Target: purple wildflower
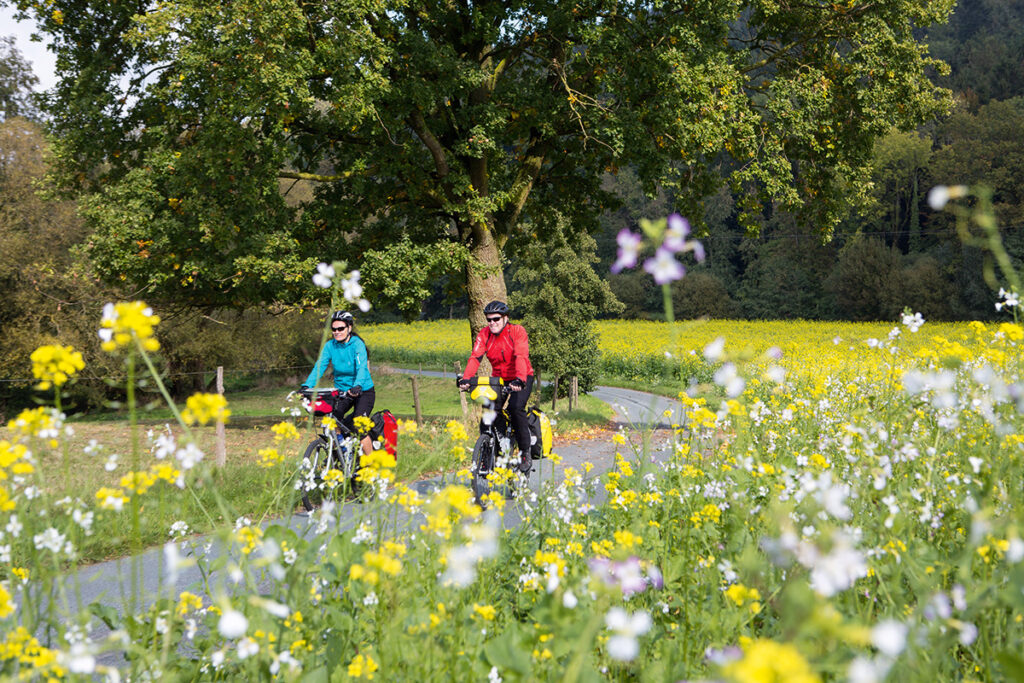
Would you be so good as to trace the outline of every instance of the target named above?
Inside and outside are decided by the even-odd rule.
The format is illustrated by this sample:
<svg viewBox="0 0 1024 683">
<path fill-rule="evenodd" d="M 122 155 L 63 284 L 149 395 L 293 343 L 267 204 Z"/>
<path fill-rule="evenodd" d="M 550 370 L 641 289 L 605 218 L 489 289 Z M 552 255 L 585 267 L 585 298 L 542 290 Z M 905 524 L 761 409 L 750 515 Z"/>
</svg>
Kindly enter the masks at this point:
<svg viewBox="0 0 1024 683">
<path fill-rule="evenodd" d="M 641 235 L 633 233 L 624 227 L 618 234 L 616 240 L 619 247 L 616 261 L 611 267 L 611 272 L 616 274 L 627 268 L 634 268 L 637 264 L 639 251 L 642 239 Z"/>
<path fill-rule="evenodd" d="M 654 258 L 647 259 L 644 264 L 644 270 L 652 275 L 655 283 L 661 285 L 681 279 L 685 274 L 685 268 L 676 260 L 672 251 L 663 247 L 659 247 L 656 252 Z"/>
</svg>

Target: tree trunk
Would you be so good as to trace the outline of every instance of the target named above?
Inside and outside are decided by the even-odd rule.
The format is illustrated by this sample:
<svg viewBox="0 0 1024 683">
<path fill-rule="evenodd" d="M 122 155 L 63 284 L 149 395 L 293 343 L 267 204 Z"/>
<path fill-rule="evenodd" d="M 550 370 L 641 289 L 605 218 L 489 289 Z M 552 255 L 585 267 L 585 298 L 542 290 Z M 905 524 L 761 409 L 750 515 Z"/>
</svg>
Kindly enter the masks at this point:
<svg viewBox="0 0 1024 683">
<path fill-rule="evenodd" d="M 471 326 L 471 345 L 478 333 L 485 325 L 483 307 L 491 301 L 499 300 L 507 303 L 507 294 L 501 264 L 501 255 L 490 226 L 486 223 L 481 222 L 472 226 L 471 257 L 466 267 L 466 280 L 469 305 L 469 318 Z"/>
</svg>

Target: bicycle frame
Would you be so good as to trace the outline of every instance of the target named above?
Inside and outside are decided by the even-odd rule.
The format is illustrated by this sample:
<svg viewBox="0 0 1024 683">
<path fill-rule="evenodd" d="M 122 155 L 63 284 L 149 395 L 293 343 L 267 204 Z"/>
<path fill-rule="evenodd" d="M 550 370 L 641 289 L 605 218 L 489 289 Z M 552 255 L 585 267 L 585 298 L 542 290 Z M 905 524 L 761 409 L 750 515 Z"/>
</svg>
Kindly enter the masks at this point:
<svg viewBox="0 0 1024 683">
<path fill-rule="evenodd" d="M 490 491 L 491 484 L 499 485 L 512 482 L 507 476 L 498 476 L 494 471 L 500 468 L 507 470 L 509 476 L 518 476 L 514 461 L 514 449 L 516 445 L 510 420 L 504 405 L 509 395 L 509 390 L 501 378 L 470 378 L 470 394 L 473 399 L 484 403 L 485 412 L 480 421 L 480 434 L 474 447 L 471 469 L 471 482 L 478 504 L 484 507 L 484 498 Z"/>
<path fill-rule="evenodd" d="M 322 491 L 330 485 L 325 481 L 325 475 L 333 469 L 342 472 L 342 481 L 354 485 L 354 479 L 358 466 L 355 436 L 346 426 L 335 418 L 338 432 L 322 419 L 332 412 L 332 406 L 323 401 L 321 397 L 332 393 L 334 389 L 313 389 L 300 392 L 305 407 L 313 415 L 314 440 L 307 446 L 303 459 L 302 470 L 303 474 L 297 485 L 302 492 L 303 503 L 308 510 L 314 509 L 309 494 L 314 491 Z"/>
</svg>

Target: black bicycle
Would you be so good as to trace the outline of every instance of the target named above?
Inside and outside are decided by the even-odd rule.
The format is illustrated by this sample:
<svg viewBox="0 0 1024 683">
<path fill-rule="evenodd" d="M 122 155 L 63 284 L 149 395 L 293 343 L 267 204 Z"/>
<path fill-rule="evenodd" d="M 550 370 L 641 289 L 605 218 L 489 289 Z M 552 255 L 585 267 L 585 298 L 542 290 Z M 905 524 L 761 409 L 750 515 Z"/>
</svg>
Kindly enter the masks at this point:
<svg viewBox="0 0 1024 683">
<path fill-rule="evenodd" d="M 493 490 L 502 490 L 506 497 L 513 497 L 519 473 L 518 466 L 519 460 L 518 449 L 508 412 L 504 407 L 510 391 L 502 379 L 497 377 L 469 377 L 469 390 L 471 398 L 483 404 L 484 410 L 480 424 L 480 434 L 474 446 L 470 471 L 472 488 L 477 503 L 482 507 L 486 507 L 485 497 Z"/>
<path fill-rule="evenodd" d="M 313 423 L 317 433 L 304 452 L 301 473 L 297 486 L 301 492 L 302 504 L 310 512 L 323 497 L 339 488 L 353 492 L 358 489 L 357 475 L 359 466 L 359 438 L 339 420 L 333 428 L 323 422 L 322 418 L 333 413 L 334 404 L 332 400 L 337 393 L 334 389 L 307 389 L 299 392 L 308 410 L 314 417 Z"/>
</svg>

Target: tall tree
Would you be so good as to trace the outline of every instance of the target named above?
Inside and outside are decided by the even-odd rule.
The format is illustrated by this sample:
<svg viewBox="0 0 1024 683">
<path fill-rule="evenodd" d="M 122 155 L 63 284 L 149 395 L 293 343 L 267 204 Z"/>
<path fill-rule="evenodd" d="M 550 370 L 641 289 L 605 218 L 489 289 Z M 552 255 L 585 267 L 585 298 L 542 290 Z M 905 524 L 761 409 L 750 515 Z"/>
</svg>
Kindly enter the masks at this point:
<svg viewBox="0 0 1024 683">
<path fill-rule="evenodd" d="M 561 206 L 577 229 L 587 229 L 612 200 L 601 186 L 602 174 L 631 164 L 649 193 L 659 184 L 677 196 L 680 209 L 699 222 L 700 199 L 716 191 L 725 171 L 751 227 L 764 200 L 807 210 L 827 233 L 851 195 L 861 193 L 873 139 L 893 127 L 909 128 L 946 107 L 946 93 L 931 86 L 924 71 L 934 64 L 912 30 L 946 18 L 954 0 L 853 0 L 843 3 L 716 0 L 657 1 L 455 0 L 225 0 L 171 0 L 159 3 L 56 0 L 20 5 L 35 16 L 58 54 L 60 82 L 47 106 L 60 136 L 61 182 L 92 197 L 86 213 L 96 228 L 91 250 L 106 276 L 146 286 L 151 296 L 223 303 L 300 297 L 315 259 L 382 249 L 402 238 L 443 250 L 458 242 L 469 254 L 462 265 L 474 329 L 483 324 L 480 303 L 505 296 L 501 252 L 537 206 Z M 319 184 L 312 201 L 292 208 L 281 199 L 280 179 L 311 180 Z"/>
<path fill-rule="evenodd" d="M 0 123 L 16 116 L 31 119 L 37 118 L 38 112 L 32 99 L 32 89 L 39 83 L 29 64 L 18 49 L 12 36 L 0 36 Z"/>
</svg>

